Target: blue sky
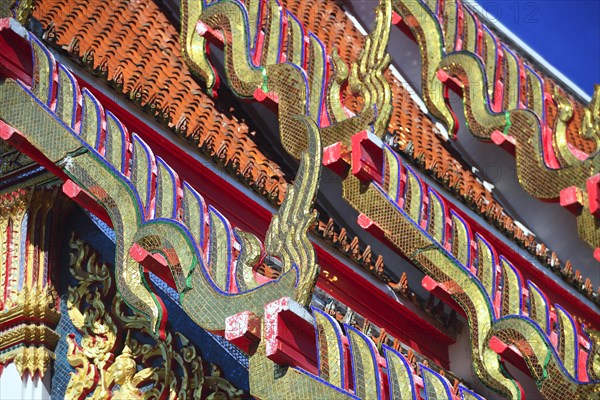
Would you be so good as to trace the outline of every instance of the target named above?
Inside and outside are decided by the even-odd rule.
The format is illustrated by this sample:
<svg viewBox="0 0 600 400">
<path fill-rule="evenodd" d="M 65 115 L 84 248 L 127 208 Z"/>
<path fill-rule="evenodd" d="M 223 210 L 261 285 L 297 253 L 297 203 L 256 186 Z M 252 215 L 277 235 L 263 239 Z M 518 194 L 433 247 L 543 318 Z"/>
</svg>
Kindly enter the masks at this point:
<svg viewBox="0 0 600 400">
<path fill-rule="evenodd" d="M 593 93 L 593 85 L 600 82 L 600 0 L 476 0 L 487 11 L 489 16 L 496 18 L 524 42 L 536 51 L 557 69 L 590 95 Z"/>
</svg>

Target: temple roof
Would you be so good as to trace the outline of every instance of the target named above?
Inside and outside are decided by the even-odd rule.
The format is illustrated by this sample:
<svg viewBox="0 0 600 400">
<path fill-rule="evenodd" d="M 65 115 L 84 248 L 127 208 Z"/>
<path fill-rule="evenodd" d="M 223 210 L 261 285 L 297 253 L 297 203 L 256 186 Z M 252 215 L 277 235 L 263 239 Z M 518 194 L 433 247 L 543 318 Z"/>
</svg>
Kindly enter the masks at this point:
<svg viewBox="0 0 600 400">
<path fill-rule="evenodd" d="M 268 248 L 271 230 L 294 197 L 312 191 L 310 206 L 299 214 L 312 219 L 301 228 L 313 256 L 308 264 L 315 267 L 312 282 L 319 281 L 319 287 L 362 314 L 362 330 L 378 344 L 386 340 L 388 326 L 395 330 L 394 343 L 415 339 L 444 368 L 451 363 L 446 341 L 455 343 L 458 311 L 468 320 L 472 344 L 477 340 L 508 361 L 531 356 L 520 347 L 520 355 L 479 333 L 480 322 L 501 324 L 509 316 L 536 323 L 546 349 L 554 349 L 553 359 L 562 359 L 571 377 L 586 383 L 594 375 L 582 367 L 597 351 L 586 331 L 597 324 L 595 302 L 600 304 L 600 297 L 568 261 L 563 270 L 558 257 L 513 220 L 467 162 L 450 144 L 445 132 L 394 69 L 384 72 L 392 91 L 392 116 L 382 141 L 367 130 L 352 131 L 351 151 L 347 142 L 337 142 L 321 151 L 318 138 L 327 126 L 312 128 L 311 152 L 302 153 L 302 163 L 311 162 L 316 171 L 310 178 L 312 190 L 302 186 L 305 170 L 301 165 L 293 191 L 284 178 L 295 161 L 265 142 L 273 139 L 272 125 L 253 140 L 250 126 L 242 121 L 249 108 L 226 95 L 214 101 L 190 73 L 182 58 L 177 30 L 155 2 L 120 3 L 115 7 L 100 1 L 71 5 L 63 1 L 41 0 L 24 35 L 32 43 L 34 69 L 24 82 L 18 74 L 2 74 L 2 88 L 8 99 L 2 113 L 3 138 L 18 149 L 33 154 L 39 148 L 44 156 L 34 159 L 62 179 L 71 175 L 62 190 L 77 201 L 75 189 L 94 194 L 102 205 L 107 197 L 99 193 L 112 178 L 97 165 L 113 166 L 124 187 L 134 187 L 144 223 L 167 220 L 187 235 L 199 235 L 192 245 L 206 249 L 206 228 L 219 237 L 216 227 L 222 224 L 227 237 L 227 273 L 213 265 L 214 249 L 200 251 L 203 270 L 191 269 L 189 275 L 203 273 L 233 294 L 247 290 L 243 280 L 228 280 L 245 266 L 246 251 L 238 234 L 214 207 L 222 202 L 241 224 L 258 225 L 252 231 L 261 236 L 269 223 L 264 248 L 269 254 L 250 265 L 259 273 L 247 281 L 279 278 L 281 257 Z M 302 2 L 288 4 L 304 25 L 323 41 L 327 54 L 337 50 L 348 65 L 356 60 L 365 41 L 358 24 L 333 0 L 318 7 Z M 571 136 L 568 126 L 582 124 L 584 109 L 578 100 L 545 78 L 541 81 L 542 127 L 552 130 L 565 121 L 557 104 L 569 101 L 575 121 L 563 127 L 574 155 L 595 151 L 576 128 Z M 141 266 L 153 265 L 150 270 L 185 294 L 205 293 L 209 290 L 189 291 L 190 280 L 179 271 L 180 259 L 165 260 L 140 251 L 136 243 L 129 253 Z M 160 123 L 144 123 L 130 104 L 113 102 L 85 71 L 45 48 L 36 34 L 82 64 Z M 268 224 L 273 208 L 236 183 L 224 176 L 218 176 L 187 148 L 165 132 L 161 124 L 189 142 L 223 168 L 275 204 L 286 201 Z M 321 247 L 321 240 L 307 235 L 310 224 L 317 234 L 388 285 L 378 282 Z M 39 114 L 56 122 L 55 130 L 65 133 L 54 147 L 45 141 L 57 133 L 25 118 L 36 106 L 46 111 Z M 287 90 L 266 86 L 267 72 L 262 68 L 263 84 L 259 89 L 253 80 L 249 87 L 276 104 Z M 405 271 L 397 283 L 391 282 L 382 258 L 370 249 L 389 246 L 394 273 Z M 349 152 L 335 160 L 353 169 L 340 173 L 319 157 L 336 147 Z M 341 98 L 349 111 L 361 115 L 364 101 L 347 90 Z M 421 290 L 429 294 L 428 300 L 408 288 L 407 272 L 421 272 Z M 210 302 L 200 301 L 187 311 L 203 324 L 201 316 L 211 315 Z M 509 141 L 510 115 L 495 88 L 490 94 L 508 124 L 503 134 Z M 570 281 L 590 302 L 540 268 L 540 263 Z M 205 189 L 224 193 L 205 202 L 200 192 L 201 180 L 210 180 Z M 337 180 L 328 181 L 321 164 L 331 167 L 327 173 L 343 175 L 341 197 Z M 77 174 L 79 160 L 93 160 L 81 170 L 97 178 L 89 182 Z M 490 59 L 490 42 L 483 41 L 476 47 L 484 60 Z M 326 223 L 317 221 L 313 206 L 335 216 Z M 469 91 L 450 72 L 439 80 Z M 226 28 L 222 37 L 210 30 L 211 47 L 228 38 Z M 529 83 L 520 93 L 530 105 L 533 88 Z M 474 364 L 488 367 L 485 358 L 478 359 L 478 350 L 473 346 Z M 265 124 L 275 118 L 267 110 L 256 118 Z M 372 170 L 355 172 L 355 164 L 373 166 Z M 528 249 L 540 262 L 523 253 L 513 242 Z M 313 57 L 298 68 L 314 69 Z M 279 236 L 297 239 L 286 227 Z M 91 101 L 99 118 L 90 120 Z M 314 203 L 319 181 L 321 204 Z M 290 55 L 278 49 L 278 62 Z M 167 160 L 152 152 L 169 151 Z M 98 130 L 85 122 L 98 120 Z M 307 297 L 319 300 L 311 291 L 304 291 Z M 182 241 L 169 249 L 185 248 Z M 353 312 L 346 310 L 349 326 Z M 382 156 L 381 163 L 366 164 Z M 487 31 L 491 39 L 499 49 L 497 40 Z M 342 207 L 353 206 L 352 214 Z M 195 28 L 203 31 L 202 20 Z M 78 198 L 83 207 L 90 203 Z M 368 246 L 359 245 L 359 236 Z"/>
<path fill-rule="evenodd" d="M 235 117 L 239 114 L 232 106 L 225 110 L 226 99 L 212 100 L 194 79 L 181 57 L 178 32 L 154 2 L 121 3 L 116 9 L 101 1 L 91 1 L 75 5 L 65 0 L 44 0 L 36 4 L 33 16 L 42 23 L 45 39 L 66 51 L 143 109 L 212 158 L 271 201 L 280 203 L 286 192 L 287 185 L 281 168 L 261 151 L 251 138 L 249 126 Z M 561 267 L 557 256 L 520 227 L 509 215 L 462 158 L 453 151 L 434 122 L 414 99 L 408 89 L 389 69 L 384 76 L 391 85 L 394 107 L 388 128 L 393 148 L 411 160 L 480 215 L 541 260 L 543 264 L 558 272 Z M 319 7 L 312 7 L 309 1 L 282 1 L 284 5 L 311 31 L 320 39 L 329 54 L 336 49 L 347 64 L 357 59 L 366 39 L 337 2 L 325 2 Z M 593 143 L 578 135 L 583 105 L 571 96 L 574 114 L 573 122 L 567 126 L 567 136 L 574 147 L 589 153 L 594 150 Z M 362 107 L 361 100 L 347 93 L 345 99 L 347 108 L 357 112 Z M 575 284 L 588 295 L 592 297 L 592 288 L 579 274 Z M 570 262 L 562 275 L 572 281 L 577 277 Z M 547 104 L 548 120 L 556 118 L 556 107 L 550 100 Z M 555 83 L 546 78 L 547 92 L 553 90 Z M 380 267 L 372 266 L 374 272 Z"/>
</svg>

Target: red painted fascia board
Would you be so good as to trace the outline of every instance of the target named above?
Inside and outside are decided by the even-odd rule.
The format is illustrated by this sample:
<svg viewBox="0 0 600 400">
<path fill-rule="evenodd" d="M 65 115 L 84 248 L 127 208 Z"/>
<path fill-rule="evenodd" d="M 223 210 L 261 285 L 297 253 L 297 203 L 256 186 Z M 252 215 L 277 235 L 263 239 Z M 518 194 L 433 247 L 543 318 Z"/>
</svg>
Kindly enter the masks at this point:
<svg viewBox="0 0 600 400">
<path fill-rule="evenodd" d="M 10 18 L 0 19 L 0 77 L 4 76 L 14 79 L 18 79 L 26 85 L 30 87 L 33 82 L 33 65 L 31 48 L 29 43 L 10 28 Z"/>
<path fill-rule="evenodd" d="M 366 279 L 359 273 L 347 267 L 317 243 L 315 243 L 318 261 L 322 270 L 317 286 L 376 325 L 384 329 L 391 335 L 420 353 L 430 358 L 445 368 L 449 368 L 448 346 L 454 343 L 455 339 L 451 337 L 410 309 L 391 297 Z M 326 276 L 323 271 L 327 271 Z"/>
<path fill-rule="evenodd" d="M 209 204 L 218 205 L 219 210 L 236 226 L 263 238 L 271 219 L 272 214 L 266 209 L 244 194 L 222 178 L 219 174 L 204 166 L 201 162 L 169 140 L 158 133 L 102 92 L 78 76 L 75 77 L 82 88 L 86 88 L 127 127 L 129 131 L 138 134 L 151 148 L 155 156 L 161 157 L 176 171 L 180 178 L 192 185 L 205 199 Z M 223 171 L 223 176 L 227 173 Z"/>
<path fill-rule="evenodd" d="M 529 261 L 525 260 L 520 256 L 511 248 L 491 234 L 479 224 L 458 210 L 456 211 L 467 220 L 472 227 L 477 227 L 478 232 L 485 232 L 489 234 L 486 237 L 495 247 L 498 253 L 503 255 L 521 271 L 526 279 L 531 278 L 548 296 L 553 303 L 558 303 L 572 314 L 585 318 L 596 330 L 600 328 L 600 318 L 598 318 L 598 311 L 593 309 L 588 305 L 567 291 L 556 281 L 561 279 L 557 276 L 548 276 L 538 271 Z M 411 39 L 416 42 L 416 40 L 412 34 L 405 21 L 394 12 L 394 24 Z M 514 149 L 509 148 L 511 144 L 501 146 L 514 156 Z M 510 136 L 507 141 L 514 140 Z"/>
</svg>

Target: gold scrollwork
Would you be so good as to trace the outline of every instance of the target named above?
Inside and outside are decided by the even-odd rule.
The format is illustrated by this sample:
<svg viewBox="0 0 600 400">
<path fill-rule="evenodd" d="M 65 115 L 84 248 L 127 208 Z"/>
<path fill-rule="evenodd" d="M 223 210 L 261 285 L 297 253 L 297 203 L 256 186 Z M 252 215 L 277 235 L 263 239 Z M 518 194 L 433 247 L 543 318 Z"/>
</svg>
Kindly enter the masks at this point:
<svg viewBox="0 0 600 400">
<path fill-rule="evenodd" d="M 391 28 L 392 9 L 391 0 L 382 0 L 376 10 L 376 21 L 374 30 L 366 37 L 365 46 L 359 58 L 348 68 L 333 50 L 330 66 L 322 45 L 314 35 L 299 37 L 293 21 L 287 52 L 291 53 L 287 63 L 277 63 L 281 58 L 279 52 L 283 51 L 280 41 L 282 27 L 279 16 L 282 10 L 275 0 L 269 0 L 267 5 L 268 13 L 266 33 L 259 67 L 252 62 L 257 25 L 261 18 L 260 2 L 217 1 L 204 6 L 202 1 L 182 1 L 182 54 L 192 71 L 202 78 L 211 90 L 217 82 L 216 73 L 208 57 L 206 40 L 200 32 L 207 29 L 220 30 L 223 34 L 225 49 L 225 68 L 230 87 L 240 97 L 251 98 L 257 89 L 272 93 L 278 98 L 279 110 L 280 135 L 283 146 L 297 160 L 307 147 L 307 136 L 299 134 L 299 122 L 292 117 L 303 115 L 317 122 L 320 118 L 322 105 L 331 111 L 331 125 L 321 129 L 320 134 L 324 147 L 337 142 L 349 145 L 351 136 L 373 125 L 374 132 L 380 136 L 386 131 L 392 111 L 390 86 L 383 74 L 391 60 L 386 50 Z M 365 106 L 358 115 L 348 118 L 342 108 L 340 92 L 347 81 L 352 93 L 363 98 Z M 307 54 L 310 61 L 306 70 L 297 54 L 296 43 L 309 42 Z M 328 84 L 324 84 L 325 68 L 331 68 L 333 72 Z"/>
<path fill-rule="evenodd" d="M 521 285 L 514 268 L 502 259 L 503 286 L 500 294 L 502 302 L 502 318 L 496 317 L 488 290 L 489 279 L 482 282 L 460 265 L 460 249 L 455 249 L 454 257 L 421 230 L 417 219 L 413 220 L 408 212 L 400 212 L 382 190 L 377 189 L 373 183 L 366 185 L 350 175 L 343 183 L 344 196 L 355 209 L 377 222 L 389 241 L 425 273 L 441 284 L 463 309 L 469 321 L 474 370 L 479 378 L 489 387 L 509 398 L 521 399 L 521 392 L 516 383 L 501 366 L 499 357 L 489 344 L 492 335 L 500 338 L 503 342 L 517 346 L 547 399 L 561 399 L 568 393 L 583 399 L 598 392 L 600 386 L 598 382 L 582 382 L 577 379 L 574 370 L 574 354 L 579 351 L 575 338 L 577 334 L 573 324 L 567 323 L 570 317 L 561 318 L 561 337 L 565 338 L 557 354 L 547 334 L 530 320 L 521 316 Z M 454 228 L 451 243 L 462 237 L 462 246 L 470 247 L 470 242 L 464 240 L 465 232 Z M 590 371 L 597 370 L 598 359 L 593 350 L 587 362 Z M 488 267 L 495 271 L 497 267 L 491 262 L 478 264 L 480 269 Z M 570 372 L 560 365 L 571 365 Z"/>
<path fill-rule="evenodd" d="M 394 0 L 393 8 L 403 19 L 416 38 L 421 50 L 423 98 L 428 108 L 453 132 L 458 128 L 447 97 L 448 86 L 440 80 L 439 73 L 444 73 L 461 88 L 465 115 L 469 131 L 480 140 L 489 141 L 494 131 L 516 138 L 516 163 L 519 182 L 528 193 L 537 198 L 555 200 L 559 198 L 561 190 L 575 185 L 585 194 L 587 190 L 586 181 L 600 172 L 600 89 L 596 87 L 594 97 L 577 122 L 582 123 L 579 133 L 582 138 L 595 142 L 595 153 L 589 154 L 581 153 L 579 158 L 572 153 L 567 142 L 567 125 L 574 123 L 573 105 L 559 93 L 555 92 L 553 96 L 559 112 L 554 121 L 547 121 L 549 114 L 546 110 L 547 94 L 547 82 L 506 46 L 502 45 L 466 6 L 461 1 L 444 1 L 442 10 L 436 10 L 436 2 Z M 577 217 L 579 236 L 594 249 L 600 245 L 600 226 L 597 219 L 587 210 Z M 549 138 L 543 139 L 549 125 L 554 125 Z M 462 21 L 462 36 L 458 38 L 456 26 Z M 504 75 L 500 83 L 497 73 L 501 69 Z M 589 208 L 587 201 L 582 201 L 584 208 Z"/>
<path fill-rule="evenodd" d="M 109 266 L 99 260 L 98 254 L 82 241 L 73 238 L 70 243 L 72 253 L 70 269 L 78 284 L 68 289 L 68 314 L 77 330 L 81 333 L 81 340 L 77 341 L 74 334 L 69 335 L 67 359 L 77 372 L 72 373 L 66 389 L 66 399 L 80 399 L 86 397 L 96 399 L 158 399 L 199 398 L 207 395 L 211 398 L 239 398 L 242 393 L 220 376 L 217 367 L 203 363 L 194 345 L 183 335 L 169 330 L 164 340 L 158 340 L 150 333 L 145 317 L 132 311 L 115 290 Z"/>
<path fill-rule="evenodd" d="M 27 187 L 0 194 L 0 230 L 5 233 L 0 243 L 0 279 L 7 284 L 4 289 L 5 297 L 0 303 L 0 363 L 5 364 L 13 361 L 21 374 L 44 375 L 50 362 L 54 357 L 53 351 L 59 339 L 58 334 L 53 330 L 60 317 L 57 294 L 49 278 L 51 265 L 51 250 L 47 240 L 53 228 L 54 219 L 63 208 L 55 203 L 57 193 L 55 189 L 48 190 Z"/>
<path fill-rule="evenodd" d="M 109 266 L 101 262 L 97 253 L 82 241 L 73 238 L 70 243 L 72 253 L 70 270 L 79 284 L 69 288 L 68 305 L 68 314 L 81 336 L 79 344 L 73 333 L 67 338 L 68 346 L 67 359 L 77 372 L 72 373 L 66 391 L 66 399 L 80 399 L 87 396 L 94 399 L 120 399 L 199 398 L 211 393 L 214 398 L 237 398 L 242 394 L 227 381 L 219 376 L 218 370 L 211 364 L 207 370 L 194 345 L 181 333 L 169 331 L 164 340 L 157 340 L 149 333 L 146 318 L 130 310 L 115 289 Z M 145 391 L 139 390 L 144 385 Z"/>
</svg>

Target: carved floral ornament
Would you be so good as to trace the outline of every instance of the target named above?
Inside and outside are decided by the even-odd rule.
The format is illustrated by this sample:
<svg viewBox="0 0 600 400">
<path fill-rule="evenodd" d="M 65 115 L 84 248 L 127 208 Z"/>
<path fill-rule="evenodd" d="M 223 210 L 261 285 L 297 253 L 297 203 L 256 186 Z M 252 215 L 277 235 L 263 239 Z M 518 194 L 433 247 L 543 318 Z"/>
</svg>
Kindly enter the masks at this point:
<svg viewBox="0 0 600 400">
<path fill-rule="evenodd" d="M 453 215 L 451 251 L 446 251 L 444 230 L 439 221 L 446 221 L 444 204 L 430 194 L 431 216 L 426 233 L 421 227 L 421 201 L 422 195 L 418 178 L 407 175 L 408 194 L 400 211 L 393 194 L 400 186 L 401 164 L 385 146 L 382 173 L 378 183 L 374 173 L 367 173 L 370 184 L 354 170 L 354 158 L 360 158 L 362 149 L 352 140 L 352 172 L 343 179 L 343 196 L 369 223 L 370 229 L 374 229 L 424 272 L 445 288 L 464 311 L 469 321 L 474 371 L 487 386 L 509 398 L 521 398 L 523 393 L 517 382 L 502 368 L 499 357 L 489 344 L 493 337 L 519 348 L 542 394 L 548 399 L 557 399 L 569 396 L 583 398 L 600 393 L 600 383 L 594 373 L 582 378 L 577 371 L 578 335 L 570 315 L 557 306 L 562 340 L 556 347 L 552 344 L 541 307 L 549 308 L 543 294 L 536 298 L 527 316 L 521 303 L 522 284 L 518 271 L 505 260 L 501 260 L 504 283 L 502 288 L 497 287 L 494 275 L 498 261 L 491 252 L 487 255 L 483 241 L 478 248 L 480 265 L 477 277 L 469 269 L 469 233 L 458 215 Z M 303 142 L 286 123 L 288 116 L 304 113 L 316 121 L 324 147 L 338 142 L 349 147 L 350 138 L 362 131 L 371 131 L 382 137 L 389 121 L 390 89 L 382 74 L 390 61 L 385 52 L 390 30 L 392 4 L 383 0 L 377 9 L 376 27 L 367 39 L 359 60 L 348 68 L 333 53 L 330 62 L 324 58 L 324 52 L 312 52 L 308 69 L 303 70 L 304 60 L 286 56 L 287 64 L 278 64 L 282 54 L 295 54 L 293 29 L 289 30 L 286 46 L 276 40 L 285 34 L 278 22 L 285 11 L 274 1 L 268 1 L 268 18 L 260 13 L 260 2 L 216 2 L 190 1 L 182 3 L 182 40 L 183 54 L 189 66 L 212 87 L 217 82 L 205 41 L 221 41 L 225 47 L 225 69 L 228 83 L 240 97 L 262 98 L 261 90 L 278 100 L 281 142 L 292 156 L 303 150 Z M 486 70 L 471 55 L 459 53 L 439 57 L 440 24 L 424 2 L 394 1 L 393 10 L 409 21 L 423 52 L 423 77 L 426 102 L 453 132 L 454 121 L 444 95 L 442 81 L 451 75 L 462 82 L 467 117 L 472 133 L 481 139 L 489 139 L 494 131 L 517 138 L 517 161 L 520 182 L 532 194 L 542 198 L 558 198 L 561 191 L 574 184 L 581 190 L 587 190 L 599 172 L 597 152 L 584 160 L 570 160 L 570 164 L 557 165 L 553 170 L 547 168 L 549 157 L 542 143 L 536 143 L 540 126 L 534 114 L 546 101 L 529 93 L 528 110 L 507 111 L 503 114 L 481 105 L 481 99 L 487 99 L 484 86 Z M 366 102 L 358 116 L 330 112 L 331 120 L 323 122 L 319 107 L 316 113 L 311 106 L 319 98 L 328 111 L 343 110 L 339 88 L 349 76 L 349 87 Z M 594 248 L 600 243 L 591 201 L 590 209 L 579 216 L 580 234 Z M 311 85 L 319 71 L 311 65 L 328 65 L 334 73 L 327 88 Z M 593 129 L 598 107 L 596 99 L 585 113 L 585 137 L 600 137 Z M 266 22 L 266 45 L 257 47 L 255 26 L 263 26 L 257 21 Z M 293 107 L 288 98 L 290 82 L 297 82 L 296 96 L 306 107 Z M 587 362 L 589 372 L 596 369 L 595 344 L 591 346 Z M 451 13 L 461 4 L 444 2 L 445 12 Z M 502 296 L 502 309 L 494 307 L 492 298 Z M 257 51 L 268 55 L 255 64 Z M 359 78 L 355 71 L 370 71 Z M 387 112 L 370 114 L 371 108 Z M 278 82 L 286 82 L 287 86 L 278 86 Z"/>
<path fill-rule="evenodd" d="M 68 399 L 118 399 L 123 400 L 142 399 L 230 399 L 241 398 L 242 393 L 219 375 L 219 371 L 214 365 L 203 362 L 194 345 L 182 334 L 169 330 L 163 340 L 159 340 L 149 332 L 146 318 L 130 309 L 115 289 L 113 276 L 108 265 L 100 262 L 98 254 L 81 240 L 72 239 L 70 243 L 71 251 L 71 272 L 77 281 L 77 285 L 68 287 L 68 316 L 81 335 L 80 341 L 71 333 L 67 339 L 68 345 L 67 359 L 77 372 L 72 373 L 64 396 Z"/>
</svg>

